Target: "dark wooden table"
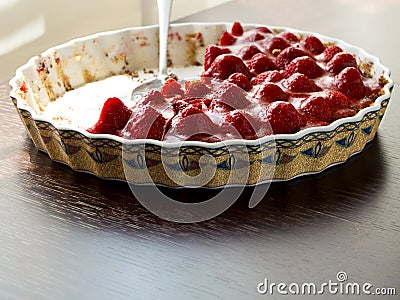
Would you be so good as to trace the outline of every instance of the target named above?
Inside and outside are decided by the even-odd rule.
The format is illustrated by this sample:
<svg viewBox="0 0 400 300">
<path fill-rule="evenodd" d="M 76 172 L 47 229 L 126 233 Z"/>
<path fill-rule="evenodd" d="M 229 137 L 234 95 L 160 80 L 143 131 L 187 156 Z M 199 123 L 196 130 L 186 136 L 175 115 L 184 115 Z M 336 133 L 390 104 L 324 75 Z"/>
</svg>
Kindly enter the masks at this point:
<svg viewBox="0 0 400 300">
<path fill-rule="evenodd" d="M 0 86 L 1 145 L 0 149 L 0 299 L 215 299 L 251 299 L 257 297 L 257 284 L 266 279 L 277 282 L 323 282 L 336 279 L 338 271 L 345 271 L 352 282 L 368 282 L 379 287 L 395 287 L 400 294 L 400 141 L 398 112 L 400 108 L 397 89 L 376 139 L 368 145 L 364 152 L 352 158 L 344 165 L 332 168 L 320 175 L 306 177 L 285 183 L 273 184 L 263 201 L 254 209 L 247 208 L 246 198 L 251 191 L 247 190 L 237 203 L 222 215 L 210 221 L 186 225 L 162 221 L 147 211 L 135 200 L 126 184 L 102 180 L 90 175 L 72 171 L 69 167 L 51 161 L 47 155 L 37 150 L 26 133 L 8 96 L 9 86 L 3 82 Z M 199 199 L 208 195 L 204 192 L 198 194 Z M 183 191 L 183 198 L 191 193 Z"/>
<path fill-rule="evenodd" d="M 362 153 L 350 159 L 346 164 L 335 167 L 319 175 L 303 177 L 286 183 L 273 184 L 262 202 L 254 209 L 247 208 L 247 199 L 252 190 L 247 188 L 238 202 L 222 215 L 210 221 L 194 224 L 178 224 L 160 220 L 145 209 L 136 201 L 125 183 L 101 180 L 91 175 L 74 172 L 68 167 L 50 160 L 48 156 L 36 149 L 26 133 L 8 96 L 9 88 L 7 83 L 1 83 L 0 91 L 0 299 L 248 299 L 261 298 L 280 299 L 279 294 L 259 295 L 256 286 L 266 278 L 271 282 L 301 283 L 313 282 L 317 285 L 335 279 L 338 272 L 347 272 L 349 282 L 370 283 L 375 287 L 392 287 L 397 289 L 397 296 L 361 296 L 356 299 L 400 299 L 400 91 L 395 87 L 392 99 L 377 136 Z M 388 3 L 388 9 L 374 14 L 356 10 L 347 2 L 349 10 L 344 11 L 331 1 L 308 1 L 308 5 L 298 9 L 289 6 L 288 1 L 268 1 L 269 9 L 255 10 L 244 17 L 243 10 L 255 8 L 264 1 L 237 1 L 184 21 L 242 20 L 297 27 L 339 37 L 379 54 L 392 69 L 396 85 L 400 80 L 397 65 L 399 44 L 395 26 L 390 26 L 390 37 L 395 38 L 394 44 L 384 46 L 381 35 L 374 40 L 363 35 L 367 23 L 377 32 L 397 18 L 399 4 Z M 319 6 L 321 16 L 330 13 L 331 19 L 321 23 L 321 18 L 304 13 L 280 23 L 280 15 L 271 13 L 282 6 L 285 14 L 310 11 L 311 3 Z M 347 299 L 347 296 L 324 294 L 325 299 Z M 200 191 L 195 193 L 198 200 L 207 197 L 210 192 Z M 352 23 L 354 32 L 347 31 L 347 25 L 355 16 L 359 22 Z M 193 197 L 192 191 L 181 191 L 179 197 Z M 222 18 L 216 19 L 229 9 L 232 10 Z M 310 296 L 292 298 L 310 299 Z"/>
</svg>

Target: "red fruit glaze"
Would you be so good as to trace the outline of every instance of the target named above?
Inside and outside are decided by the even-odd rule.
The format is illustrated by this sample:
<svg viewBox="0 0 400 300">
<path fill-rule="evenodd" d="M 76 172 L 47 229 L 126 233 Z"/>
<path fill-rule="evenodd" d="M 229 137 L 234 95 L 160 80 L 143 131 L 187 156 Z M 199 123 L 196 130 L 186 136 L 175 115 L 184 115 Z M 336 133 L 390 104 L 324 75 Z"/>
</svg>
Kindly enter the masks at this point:
<svg viewBox="0 0 400 300">
<path fill-rule="evenodd" d="M 114 97 L 112 98 L 108 98 L 104 104 L 98 121 L 95 125 L 88 129 L 87 131 L 94 134 L 116 134 L 119 130 L 123 129 L 131 116 L 132 112 L 129 108 L 127 108 L 124 104 L 119 98 Z"/>
</svg>

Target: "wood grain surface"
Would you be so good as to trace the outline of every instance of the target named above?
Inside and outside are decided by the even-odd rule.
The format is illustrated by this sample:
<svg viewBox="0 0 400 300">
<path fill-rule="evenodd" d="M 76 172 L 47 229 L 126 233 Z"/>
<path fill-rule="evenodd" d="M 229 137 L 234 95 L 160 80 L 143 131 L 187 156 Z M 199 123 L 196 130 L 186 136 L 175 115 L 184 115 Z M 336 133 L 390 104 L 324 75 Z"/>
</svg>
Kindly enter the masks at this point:
<svg viewBox="0 0 400 300">
<path fill-rule="evenodd" d="M 364 152 L 350 159 L 346 164 L 335 167 L 319 175 L 309 176 L 284 183 L 273 184 L 262 202 L 255 209 L 249 209 L 246 204 L 252 189 L 246 189 L 238 202 L 222 215 L 210 221 L 194 224 L 178 224 L 160 220 L 141 206 L 125 183 L 102 180 L 88 174 L 74 172 L 67 166 L 51 161 L 47 155 L 37 150 L 26 133 L 9 97 L 9 86 L 4 82 L 0 87 L 1 144 L 0 149 L 0 299 L 235 299 L 274 298 L 278 295 L 259 295 L 256 286 L 266 278 L 275 282 L 325 282 L 336 279 L 338 271 L 345 271 L 352 282 L 368 282 L 377 287 L 395 287 L 400 294 L 400 146 L 399 93 L 395 89 L 393 98 L 376 139 L 368 145 Z M 164 190 L 182 199 L 203 199 L 211 195 L 210 191 Z"/>
</svg>

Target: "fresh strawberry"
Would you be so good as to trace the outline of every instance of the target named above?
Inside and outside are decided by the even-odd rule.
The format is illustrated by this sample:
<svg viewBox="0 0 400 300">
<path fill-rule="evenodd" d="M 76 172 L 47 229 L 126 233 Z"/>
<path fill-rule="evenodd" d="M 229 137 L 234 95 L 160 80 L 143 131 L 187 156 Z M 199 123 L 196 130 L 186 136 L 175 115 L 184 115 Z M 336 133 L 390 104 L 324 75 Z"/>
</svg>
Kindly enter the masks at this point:
<svg viewBox="0 0 400 300">
<path fill-rule="evenodd" d="M 179 111 L 181 111 L 182 110 L 190 104 L 186 101 L 182 99 L 177 99 L 179 100 L 173 100 L 171 104 L 176 115 Z"/>
<path fill-rule="evenodd" d="M 289 65 L 285 68 L 284 75 L 286 78 L 289 77 L 295 73 L 300 73 L 306 75 L 307 77 L 312 79 L 321 76 L 324 72 L 324 71 L 316 62 L 316 61 L 311 58 L 307 56 L 302 56 L 304 57 L 298 57 L 291 61 Z"/>
<path fill-rule="evenodd" d="M 283 79 L 284 78 L 281 72 L 280 72 L 276 70 L 271 70 L 273 71 L 267 71 L 260 74 L 255 77 L 252 78 L 251 83 L 253 86 L 256 85 L 261 84 L 264 82 L 277 82 Z"/>
<path fill-rule="evenodd" d="M 343 94 L 337 91 L 326 91 L 322 92 L 316 93 L 310 96 L 302 102 L 300 108 L 302 112 L 310 118 L 329 123 L 339 118 L 354 115 L 355 111 L 349 107 L 350 103 L 349 99 Z"/>
<path fill-rule="evenodd" d="M 317 120 L 329 123 L 333 121 L 333 111 L 331 103 L 330 104 L 329 99 L 326 94 L 327 93 L 322 92 L 318 93 L 312 95 L 302 102 L 300 108 L 302 113 L 313 119 L 317 119 Z"/>
<path fill-rule="evenodd" d="M 190 105 L 195 107 L 196 108 L 204 111 L 208 109 L 212 101 L 210 98 L 194 98 L 192 99 L 186 99 L 184 100 L 180 99 L 173 102 L 172 105 L 173 109 L 175 113 L 176 114 L 183 110 Z"/>
<path fill-rule="evenodd" d="M 224 104 L 224 103 L 216 101 L 212 101 L 210 108 L 211 111 L 216 113 L 222 115 L 226 114 L 233 110 L 230 106 Z"/>
<path fill-rule="evenodd" d="M 340 73 L 340 71 L 341 71 L 347 67 L 352 67 L 357 68 L 357 63 L 354 57 L 354 56 L 349 53 L 345 53 L 341 52 L 343 53 L 338 53 L 327 63 L 326 68 L 329 72 L 336 74 Z"/>
<path fill-rule="evenodd" d="M 89 132 L 95 134 L 114 134 L 118 131 L 124 128 L 132 114 L 132 111 L 124 105 L 124 104 L 120 99 L 116 97 L 112 97 L 107 99 L 104 104 L 100 115 L 99 119 L 96 124 L 87 130 Z"/>
<path fill-rule="evenodd" d="M 204 70 L 206 71 L 211 65 L 214 61 L 217 56 L 230 53 L 230 50 L 226 48 L 222 48 L 218 46 L 212 45 L 208 45 L 210 46 L 207 46 L 204 57 Z"/>
<path fill-rule="evenodd" d="M 287 31 L 283 32 L 282 32 L 277 35 L 277 36 L 282 37 L 291 42 L 295 42 L 294 43 L 298 42 L 298 38 L 294 33 Z"/>
<path fill-rule="evenodd" d="M 259 126 L 258 122 L 251 116 L 244 112 L 242 112 L 235 110 L 227 114 L 224 119 L 222 123 L 222 128 L 226 128 L 226 131 L 230 132 L 235 138 L 252 139 L 257 139 L 256 132 Z M 233 126 L 234 128 L 233 130 L 229 127 Z"/>
<path fill-rule="evenodd" d="M 122 136 L 128 139 L 150 139 L 161 140 L 163 135 L 166 123 L 166 119 L 158 112 L 153 108 L 148 105 L 144 105 L 137 107 L 125 127 L 121 132 Z"/>
<path fill-rule="evenodd" d="M 283 70 L 284 69 L 288 66 L 291 61 L 297 57 L 305 56 L 309 56 L 309 53 L 308 53 L 303 50 L 291 46 L 291 47 L 286 48 L 279 53 L 275 60 L 275 64 L 277 65 L 279 69 Z"/>
<path fill-rule="evenodd" d="M 283 81 L 283 85 L 290 91 L 296 93 L 306 93 L 320 91 L 321 89 L 315 82 L 303 74 L 297 73 L 295 73 L 288 78 Z"/>
<path fill-rule="evenodd" d="M 325 46 L 323 44 L 317 37 L 313 36 L 307 36 L 302 40 L 300 44 L 307 50 L 311 52 L 312 54 L 316 55 L 320 54 L 325 50 Z"/>
<path fill-rule="evenodd" d="M 270 52 L 271 53 L 275 50 L 282 50 L 290 46 L 290 45 L 284 38 L 278 37 L 274 37 L 270 39 L 262 42 L 260 45 L 262 48 Z"/>
<path fill-rule="evenodd" d="M 244 31 L 242 25 L 238 22 L 234 22 L 232 27 L 231 32 L 234 36 L 242 36 Z"/>
<path fill-rule="evenodd" d="M 152 90 L 148 92 L 140 99 L 140 104 L 143 105 L 147 105 L 147 104 L 153 107 L 156 106 L 164 104 L 166 101 L 165 97 L 162 94 L 162 93 L 156 90 Z"/>
<path fill-rule="evenodd" d="M 266 37 L 264 35 L 254 30 L 247 32 L 247 34 L 243 36 L 243 41 L 248 42 L 255 42 L 261 40 L 262 40 Z"/>
<path fill-rule="evenodd" d="M 259 74 L 266 71 L 271 70 L 275 70 L 277 67 L 273 61 L 266 55 L 262 53 L 256 53 L 251 59 L 248 63 L 247 66 L 250 72 L 254 73 L 255 74 Z"/>
<path fill-rule="evenodd" d="M 322 52 L 323 60 L 324 62 L 328 62 L 338 53 L 343 52 L 342 48 L 338 47 L 340 46 L 332 45 L 325 49 L 323 53 Z"/>
<path fill-rule="evenodd" d="M 339 91 L 351 98 L 355 98 L 359 99 L 365 96 L 366 90 L 367 90 L 363 82 L 361 73 L 356 68 L 352 67 L 347 67 L 338 74 L 335 78 L 335 84 Z"/>
<path fill-rule="evenodd" d="M 287 101 L 289 97 L 279 86 L 273 83 L 263 83 L 259 88 L 254 96 L 254 98 L 264 103 L 271 103 L 275 101 Z"/>
<path fill-rule="evenodd" d="M 332 103 L 334 109 L 340 109 L 348 107 L 350 107 L 351 104 L 349 98 L 341 92 L 333 90 L 328 90 L 330 91 L 326 91 L 326 93 L 329 99 L 330 103 Z"/>
<path fill-rule="evenodd" d="M 294 133 L 300 130 L 300 129 L 304 124 L 303 118 L 291 103 L 279 101 L 277 101 L 268 105 L 266 113 L 266 117 L 270 124 L 274 133 L 277 134 L 283 134 L 288 133 L 286 134 Z"/>
<path fill-rule="evenodd" d="M 171 78 L 165 82 L 160 91 L 161 91 L 161 93 L 164 97 L 169 98 L 179 96 L 183 96 L 184 92 L 180 83 L 178 83 L 175 79 Z"/>
<path fill-rule="evenodd" d="M 204 77 L 212 77 L 224 80 L 228 78 L 231 74 L 236 73 L 243 73 L 245 76 L 250 77 L 250 73 L 247 67 L 240 58 L 234 55 L 230 54 L 224 54 L 217 57 L 212 64 L 201 76 Z"/>
<path fill-rule="evenodd" d="M 195 80 L 197 81 L 186 81 L 185 84 L 185 93 L 184 97 L 187 99 L 196 98 L 205 98 L 211 91 L 204 83 L 199 80 Z"/>
<path fill-rule="evenodd" d="M 252 29 L 254 30 L 262 33 L 269 34 L 267 33 L 272 33 L 271 30 L 264 26 L 259 26 L 254 28 Z"/>
<path fill-rule="evenodd" d="M 171 126 L 165 134 L 165 139 L 170 140 L 177 137 L 182 140 L 197 140 L 206 136 L 211 136 L 217 134 L 219 130 L 218 126 L 212 122 L 212 120 L 208 117 L 204 111 L 192 105 L 188 105 L 173 118 L 171 122 Z"/>
<path fill-rule="evenodd" d="M 180 117 L 183 118 L 187 117 L 191 115 L 197 114 L 204 113 L 203 110 L 193 105 L 189 105 L 183 109 L 180 114 Z"/>
<path fill-rule="evenodd" d="M 257 46 L 253 45 L 244 45 L 238 52 L 238 56 L 243 60 L 248 60 L 252 58 L 255 54 L 260 53 L 261 53 L 261 51 Z"/>
<path fill-rule="evenodd" d="M 228 81 L 242 88 L 243 90 L 248 91 L 252 88 L 252 85 L 249 80 L 244 74 L 240 73 L 233 73 L 228 77 Z"/>
<path fill-rule="evenodd" d="M 233 84 L 229 83 L 222 85 L 215 93 L 214 96 L 214 102 L 222 103 L 223 104 L 228 106 L 233 109 L 242 109 L 248 106 L 250 103 L 246 96 L 247 96 L 245 91 L 239 87 Z"/>
<path fill-rule="evenodd" d="M 219 44 L 221 46 L 228 46 L 233 45 L 236 41 L 238 39 L 231 34 L 226 31 L 224 31 L 220 39 Z"/>
</svg>

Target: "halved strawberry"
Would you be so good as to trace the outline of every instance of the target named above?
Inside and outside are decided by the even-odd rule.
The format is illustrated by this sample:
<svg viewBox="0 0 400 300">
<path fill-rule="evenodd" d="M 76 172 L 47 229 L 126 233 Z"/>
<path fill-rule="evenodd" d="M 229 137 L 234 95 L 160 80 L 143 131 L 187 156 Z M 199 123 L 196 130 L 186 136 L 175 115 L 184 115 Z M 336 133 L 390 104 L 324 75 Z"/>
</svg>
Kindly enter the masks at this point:
<svg viewBox="0 0 400 300">
<path fill-rule="evenodd" d="M 114 134 L 118 131 L 124 128 L 132 114 L 132 111 L 127 107 L 124 104 L 120 99 L 116 97 L 112 97 L 107 99 L 104 104 L 100 115 L 99 119 L 96 124 L 87 130 L 89 132 L 95 134 Z"/>
<path fill-rule="evenodd" d="M 295 73 L 288 78 L 283 81 L 283 85 L 290 91 L 296 93 L 306 93 L 320 91 L 321 89 L 315 82 L 303 74 L 297 73 Z"/>
<path fill-rule="evenodd" d="M 166 123 L 167 120 L 157 111 L 153 108 L 148 105 L 138 106 L 134 111 L 131 117 L 125 127 L 121 132 L 122 136 L 128 139 L 150 139 L 161 140 L 163 135 Z"/>
<path fill-rule="evenodd" d="M 169 98 L 177 96 L 183 96 L 184 94 L 184 92 L 180 83 L 178 83 L 175 79 L 171 78 L 165 82 L 160 91 L 161 93 L 164 97 Z"/>
<path fill-rule="evenodd" d="M 266 55 L 262 53 L 256 53 L 247 64 L 249 71 L 255 74 L 259 74 L 266 71 L 271 70 L 275 70 L 277 67 L 273 61 Z"/>
<path fill-rule="evenodd" d="M 273 131 L 275 134 L 294 133 L 300 130 L 300 128 L 304 125 L 304 121 L 301 115 L 291 103 L 278 101 L 272 103 L 267 107 L 266 116 L 271 126 Z"/>
<path fill-rule="evenodd" d="M 228 78 L 228 82 L 230 82 L 242 88 L 243 90 L 248 91 L 252 88 L 252 85 L 249 80 L 244 74 L 240 73 L 232 73 Z"/>
<path fill-rule="evenodd" d="M 338 53 L 327 63 L 326 68 L 329 72 L 336 74 L 337 74 L 347 67 L 352 67 L 357 68 L 357 63 L 354 57 L 354 56 L 349 53 L 347 53 L 341 52 L 343 53 Z"/>
<path fill-rule="evenodd" d="M 286 78 L 289 77 L 295 73 L 300 73 L 305 75 L 309 78 L 313 79 L 318 77 L 322 75 L 325 71 L 317 64 L 315 60 L 307 56 L 302 56 L 304 57 L 298 57 L 291 61 L 289 65 L 285 68 L 284 75 Z"/>
<path fill-rule="evenodd" d="M 312 54 L 317 55 L 321 53 L 325 50 L 325 46 L 323 44 L 317 37 L 313 36 L 307 36 L 301 41 L 301 45 L 306 49 L 312 53 Z"/>
<path fill-rule="evenodd" d="M 204 77 L 212 77 L 220 79 L 227 79 L 231 74 L 236 73 L 243 73 L 245 76 L 250 77 L 250 73 L 247 67 L 242 60 L 238 57 L 234 55 L 230 54 L 224 54 L 217 57 L 212 64 L 201 76 Z"/>
<path fill-rule="evenodd" d="M 264 103 L 271 103 L 277 101 L 287 101 L 289 97 L 279 86 L 273 83 L 263 83 L 259 88 L 254 96 L 254 98 Z"/>
<path fill-rule="evenodd" d="M 357 69 L 353 67 L 347 67 L 338 74 L 335 78 L 335 84 L 339 91 L 340 91 L 347 96 L 351 98 L 355 98 L 359 99 L 365 96 L 367 90 L 363 82 L 361 73 Z"/>
</svg>

